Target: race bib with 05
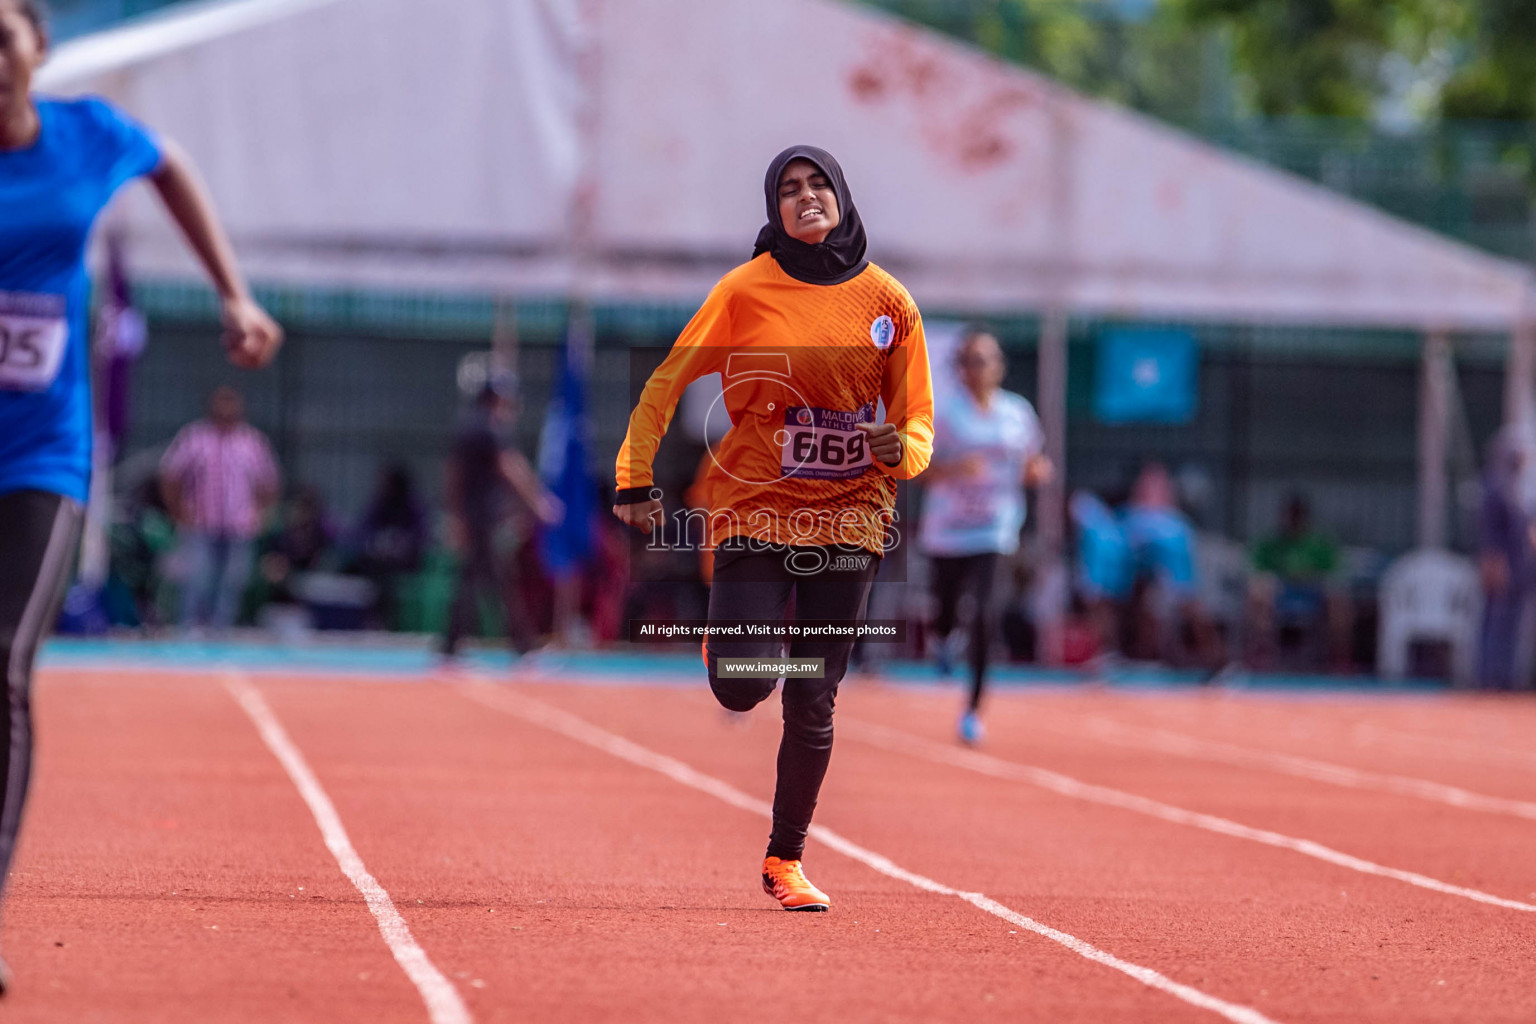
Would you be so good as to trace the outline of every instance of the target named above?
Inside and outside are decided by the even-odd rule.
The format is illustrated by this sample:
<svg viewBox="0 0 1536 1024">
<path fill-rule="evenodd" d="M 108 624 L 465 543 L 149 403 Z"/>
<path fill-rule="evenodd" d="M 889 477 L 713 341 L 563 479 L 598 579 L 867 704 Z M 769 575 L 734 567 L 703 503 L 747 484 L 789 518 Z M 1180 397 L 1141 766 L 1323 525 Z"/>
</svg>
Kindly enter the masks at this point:
<svg viewBox="0 0 1536 1024">
<path fill-rule="evenodd" d="M 27 391 L 45 391 L 54 381 L 62 364 L 68 336 L 65 296 L 0 291 L 0 390 Z"/>
<path fill-rule="evenodd" d="M 853 412 L 801 407 L 786 408 L 781 466 L 784 475 L 816 479 L 839 479 L 860 476 L 872 463 L 865 432 L 857 429 L 856 423 L 874 423 L 875 405 L 871 403 Z"/>
</svg>

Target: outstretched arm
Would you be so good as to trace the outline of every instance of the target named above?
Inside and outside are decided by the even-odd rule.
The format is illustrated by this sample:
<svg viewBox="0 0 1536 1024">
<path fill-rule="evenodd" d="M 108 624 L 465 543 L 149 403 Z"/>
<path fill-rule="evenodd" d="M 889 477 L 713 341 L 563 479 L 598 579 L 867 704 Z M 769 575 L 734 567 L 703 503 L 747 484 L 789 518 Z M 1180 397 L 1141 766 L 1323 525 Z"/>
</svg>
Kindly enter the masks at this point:
<svg viewBox="0 0 1536 1024">
<path fill-rule="evenodd" d="M 241 367 L 253 369 L 267 365 L 275 355 L 283 340 L 282 330 L 252 298 L 206 190 L 186 154 L 172 142 L 163 141 L 161 163 L 150 178 L 167 209 L 208 274 L 221 299 L 226 348 L 232 362 Z"/>
<path fill-rule="evenodd" d="M 729 295 L 724 288 L 717 286 L 674 344 L 668 356 L 647 381 L 636 408 L 631 413 L 628 430 L 616 461 L 616 501 L 612 512 L 625 523 L 647 534 L 662 523 L 663 507 L 661 501 L 651 497 L 653 481 L 652 463 L 684 389 L 695 379 L 720 369 L 725 361 L 724 350 L 730 339 Z"/>
</svg>

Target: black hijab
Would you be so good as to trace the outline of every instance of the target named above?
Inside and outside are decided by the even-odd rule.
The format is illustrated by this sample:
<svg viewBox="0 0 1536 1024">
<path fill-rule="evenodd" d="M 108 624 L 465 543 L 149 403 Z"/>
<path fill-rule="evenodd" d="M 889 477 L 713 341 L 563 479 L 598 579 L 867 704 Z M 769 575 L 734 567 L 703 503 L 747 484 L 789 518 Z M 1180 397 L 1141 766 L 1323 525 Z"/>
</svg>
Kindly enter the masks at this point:
<svg viewBox="0 0 1536 1024">
<path fill-rule="evenodd" d="M 765 180 L 767 222 L 758 235 L 753 253 L 754 257 L 768 251 L 788 275 L 802 282 L 820 285 L 832 285 L 848 281 L 862 272 L 867 265 L 865 257 L 867 242 L 863 226 L 840 166 L 834 157 L 818 147 L 799 145 L 783 150 L 770 164 Z M 834 189 L 841 220 L 823 242 L 812 245 L 794 238 L 785 230 L 779 213 L 778 190 L 780 176 L 787 165 L 798 158 L 809 161 L 824 173 Z"/>
</svg>

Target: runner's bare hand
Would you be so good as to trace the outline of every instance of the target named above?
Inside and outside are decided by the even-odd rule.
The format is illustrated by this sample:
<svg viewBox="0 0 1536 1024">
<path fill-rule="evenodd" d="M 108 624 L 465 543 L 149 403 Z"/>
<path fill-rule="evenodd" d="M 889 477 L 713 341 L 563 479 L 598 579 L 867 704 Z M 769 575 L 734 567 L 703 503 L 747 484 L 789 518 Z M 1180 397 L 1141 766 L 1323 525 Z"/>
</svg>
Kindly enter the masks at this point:
<svg viewBox="0 0 1536 1024">
<path fill-rule="evenodd" d="M 283 330 L 258 304 L 248 298 L 235 298 L 224 302 L 222 313 L 225 345 L 232 363 L 244 369 L 259 369 L 270 363 L 283 342 Z"/>
<path fill-rule="evenodd" d="M 628 504 L 615 504 L 612 508 L 614 515 L 627 524 L 648 535 L 661 523 L 663 516 L 663 507 L 660 500 L 652 499 L 648 501 Z"/>
<path fill-rule="evenodd" d="M 902 442 L 896 426 L 890 423 L 857 423 L 857 427 L 866 433 L 871 454 L 873 458 L 890 466 L 898 465 L 901 461 L 902 453 Z"/>
</svg>

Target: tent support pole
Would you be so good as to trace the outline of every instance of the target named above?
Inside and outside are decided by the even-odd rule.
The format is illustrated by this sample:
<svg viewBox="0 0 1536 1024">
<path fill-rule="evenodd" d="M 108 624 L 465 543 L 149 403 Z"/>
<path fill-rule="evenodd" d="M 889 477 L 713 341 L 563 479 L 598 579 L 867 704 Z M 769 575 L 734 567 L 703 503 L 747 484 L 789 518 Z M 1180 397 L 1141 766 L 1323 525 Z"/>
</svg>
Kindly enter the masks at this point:
<svg viewBox="0 0 1536 1024">
<path fill-rule="evenodd" d="M 1437 329 L 1426 333 L 1423 340 L 1420 387 L 1418 453 L 1418 495 L 1417 540 L 1420 548 L 1443 548 L 1447 541 L 1447 504 L 1448 492 L 1447 451 L 1451 381 L 1453 371 L 1451 342 L 1447 331 Z"/>
<path fill-rule="evenodd" d="M 1064 94 L 1055 94 L 1049 104 L 1051 141 L 1047 185 L 1047 237 L 1053 261 L 1040 331 L 1038 355 L 1038 405 L 1046 453 L 1055 468 L 1051 480 L 1037 494 L 1037 570 L 1033 602 L 1037 641 L 1037 661 L 1056 667 L 1064 663 L 1064 629 L 1071 587 L 1066 548 L 1066 451 L 1068 366 L 1068 317 L 1076 274 L 1073 233 L 1077 186 L 1076 161 L 1078 127 Z"/>
<path fill-rule="evenodd" d="M 1039 490 L 1037 500 L 1039 555 L 1042 580 L 1037 618 L 1041 662 L 1059 666 L 1063 660 L 1063 630 L 1066 607 L 1065 515 L 1068 343 L 1068 317 L 1065 308 L 1053 305 L 1042 318 L 1038 352 L 1038 399 L 1046 453 L 1055 468 L 1051 481 Z"/>
<path fill-rule="evenodd" d="M 1536 416 L 1536 361 L 1536 322 L 1523 310 L 1511 329 L 1505 369 L 1503 419 L 1506 424 L 1530 427 Z"/>
</svg>

